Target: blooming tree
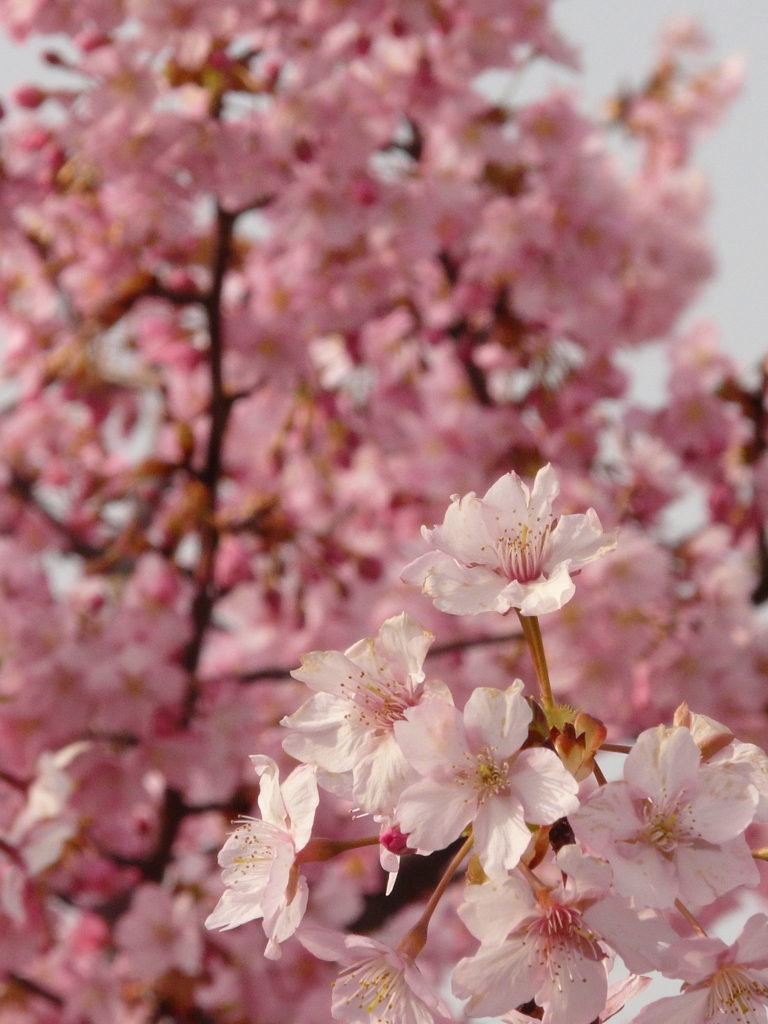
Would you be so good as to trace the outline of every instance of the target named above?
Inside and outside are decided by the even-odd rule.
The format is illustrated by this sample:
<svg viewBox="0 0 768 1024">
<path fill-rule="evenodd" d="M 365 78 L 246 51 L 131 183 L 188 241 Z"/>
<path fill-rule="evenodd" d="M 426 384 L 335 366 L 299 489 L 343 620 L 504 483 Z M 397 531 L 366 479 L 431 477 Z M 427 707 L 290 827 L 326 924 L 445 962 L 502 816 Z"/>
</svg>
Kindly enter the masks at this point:
<svg viewBox="0 0 768 1024">
<path fill-rule="evenodd" d="M 649 81 L 614 99 L 603 123 L 582 114 L 573 95 L 558 91 L 526 105 L 496 104 L 481 83 L 494 68 L 517 80 L 534 61 L 576 62 L 543 2 L 478 0 L 274 0 L 0 0 L 0 19 L 14 35 L 52 34 L 47 60 L 67 74 L 67 87 L 17 89 L 0 132 L 2 376 L 0 430 L 0 1013 L 4 1021 L 270 1022 L 346 1020 L 420 1024 L 451 1017 L 443 987 L 449 974 L 467 1012 L 589 1024 L 616 1011 L 654 969 L 686 983 L 683 994 L 640 1018 L 765 1021 L 764 915 L 758 913 L 731 948 L 704 933 L 742 885 L 757 886 L 766 815 L 766 632 L 753 608 L 767 597 L 765 382 L 749 391 L 705 323 L 679 335 L 675 324 L 713 268 L 703 231 L 707 194 L 690 167 L 691 147 L 739 88 L 737 65 L 706 66 L 701 35 L 682 21 L 667 30 Z M 658 411 L 628 408 L 620 353 L 663 336 L 670 361 L 669 401 Z M 706 523 L 673 540 L 666 526 L 673 503 L 693 485 L 705 496 Z M 624 171 L 605 142 L 609 129 L 629 138 L 639 158 Z M 600 751 L 626 749 L 624 777 L 604 785 Z M 617 954 L 632 973 L 616 983 L 607 974 Z"/>
</svg>

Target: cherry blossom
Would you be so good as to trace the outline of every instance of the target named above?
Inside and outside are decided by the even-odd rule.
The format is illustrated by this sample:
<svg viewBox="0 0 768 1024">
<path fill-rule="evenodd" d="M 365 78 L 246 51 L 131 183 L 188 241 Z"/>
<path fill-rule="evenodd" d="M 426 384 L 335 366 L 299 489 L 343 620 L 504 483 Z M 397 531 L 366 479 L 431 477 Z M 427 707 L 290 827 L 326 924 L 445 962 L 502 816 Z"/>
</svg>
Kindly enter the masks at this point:
<svg viewBox="0 0 768 1024">
<path fill-rule="evenodd" d="M 297 711 L 283 720 L 284 725 L 297 731 L 283 741 L 284 749 L 299 760 L 312 763 L 334 775 L 348 775 L 350 795 L 361 809 L 376 814 L 390 814 L 400 792 L 415 777 L 396 742 L 394 728 L 396 722 L 403 720 L 408 709 L 435 698 L 451 701 L 450 691 L 441 683 L 426 680 L 422 666 L 433 637 L 405 612 L 384 622 L 375 638 L 360 641 L 345 652 L 314 652 L 303 657 L 301 668 L 293 671 L 293 676 L 319 691 Z"/>
<path fill-rule="evenodd" d="M 518 680 L 505 691 L 481 687 L 474 690 L 467 703 L 463 714 L 443 700 L 430 702 L 407 711 L 403 720 L 395 723 L 395 735 L 406 759 L 423 778 L 403 790 L 394 815 L 409 844 L 424 854 L 448 845 L 472 824 L 476 852 L 485 871 L 492 877 L 501 877 L 518 863 L 532 838 L 527 824 L 549 824 L 578 808 L 578 785 L 552 751 L 537 747 L 520 750 L 527 737 L 533 713 L 522 694 L 523 684 Z"/>
<path fill-rule="evenodd" d="M 615 945 L 633 971 L 653 969 L 645 950 L 652 950 L 663 939 L 674 938 L 674 934 L 660 918 L 642 920 L 627 904 L 617 903 L 610 890 L 612 873 L 608 865 L 584 856 L 578 848 L 569 844 L 560 850 L 556 862 L 564 877 L 552 888 L 541 884 L 535 891 L 527 880 L 513 876 L 498 882 L 469 886 L 459 914 L 473 935 L 482 940 L 478 954 L 460 961 L 453 974 L 453 992 L 461 998 L 470 998 L 465 1011 L 474 1016 L 502 1015 L 533 1000 L 544 1009 L 544 1021 L 553 1024 L 565 1019 L 576 1024 L 590 1024 L 606 1006 L 611 953 L 599 928 L 595 928 L 590 913 L 608 908 L 599 918 L 611 922 Z"/>
<path fill-rule="evenodd" d="M 443 1018 L 451 1017 L 448 1008 L 409 956 L 374 939 L 357 935 L 342 935 L 305 925 L 298 934 L 299 941 L 316 956 L 345 964 L 333 987 L 332 1010 L 333 1019 L 374 1024 L 388 1024 L 395 1021 L 405 1024 L 432 1024 L 436 1016 Z"/>
<path fill-rule="evenodd" d="M 251 759 L 260 778 L 259 805 L 262 819 L 242 819 L 219 853 L 219 863 L 224 869 L 222 877 L 227 889 L 205 923 L 208 928 L 230 929 L 255 918 L 263 918 L 268 942 L 265 956 L 276 960 L 281 955 L 280 943 L 294 933 L 305 912 L 308 895 L 306 879 L 299 873 L 296 857 L 310 839 L 318 797 L 314 768 L 305 764 L 297 768 L 280 785 L 278 765 L 266 755 L 253 755 Z"/>
<path fill-rule="evenodd" d="M 645 1007 L 635 1019 L 636 1024 L 704 1024 L 711 1021 L 726 1024 L 764 1024 L 768 1016 L 768 918 L 763 914 L 756 914 L 749 918 L 737 940 L 729 947 L 719 939 L 699 937 L 677 941 L 669 946 L 663 973 L 669 977 L 683 979 L 684 989 L 680 995 L 661 999 Z"/>
<path fill-rule="evenodd" d="M 624 781 L 607 784 L 589 797 L 570 820 L 576 836 L 593 854 L 606 859 L 614 870 L 614 887 L 619 894 L 633 898 L 638 906 L 671 907 L 677 898 L 694 905 L 705 905 L 739 885 L 756 885 L 759 876 L 742 833 L 753 819 L 759 798 L 755 788 L 736 774 L 702 764 L 700 751 L 689 729 L 660 727 L 642 732 L 624 763 Z"/>
<path fill-rule="evenodd" d="M 554 468 L 549 464 L 538 472 L 531 490 L 513 471 L 500 478 L 479 500 L 474 493 L 454 497 L 441 526 L 422 530 L 424 538 L 438 549 L 408 565 L 401 576 L 407 582 L 421 587 L 440 610 L 460 615 L 489 610 L 505 612 L 514 607 L 529 617 L 556 611 L 571 599 L 576 590 L 570 575 L 616 546 L 615 534 L 605 534 L 593 508 L 584 515 L 565 515 L 556 520 L 551 507 L 560 490 Z"/>
</svg>

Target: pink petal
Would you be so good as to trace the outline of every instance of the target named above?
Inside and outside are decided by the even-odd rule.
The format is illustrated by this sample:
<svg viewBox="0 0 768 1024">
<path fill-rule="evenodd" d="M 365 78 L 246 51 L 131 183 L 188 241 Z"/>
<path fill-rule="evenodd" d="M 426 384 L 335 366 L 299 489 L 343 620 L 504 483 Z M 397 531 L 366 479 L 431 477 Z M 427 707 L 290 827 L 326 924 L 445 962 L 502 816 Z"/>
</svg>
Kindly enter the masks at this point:
<svg viewBox="0 0 768 1024">
<path fill-rule="evenodd" d="M 365 673 L 344 654 L 338 651 L 316 651 L 303 655 L 301 662 L 301 666 L 291 672 L 292 677 L 303 682 L 312 689 L 332 694 L 338 697 L 347 697 L 350 691 L 354 692 L 365 678 Z"/>
<path fill-rule="evenodd" d="M 629 905 L 628 901 L 617 896 L 609 896 L 586 909 L 582 915 L 585 922 L 617 952 L 631 971 L 642 973 L 661 969 L 663 949 L 678 938 L 664 917 L 658 911 L 647 909 L 639 911 Z"/>
<path fill-rule="evenodd" d="M 653 846 L 642 843 L 633 844 L 622 843 L 609 859 L 614 872 L 614 887 L 617 894 L 634 899 L 636 906 L 641 907 L 670 908 L 679 894 L 679 884 L 674 865 L 668 860 Z M 626 850 L 627 856 L 622 855 Z"/>
<path fill-rule="evenodd" d="M 453 773 L 454 766 L 464 766 L 469 756 L 463 716 L 452 704 L 438 700 L 432 700 L 406 710 L 405 719 L 394 723 L 395 737 L 407 761 L 423 776 L 438 772 L 449 778 Z"/>
<path fill-rule="evenodd" d="M 660 726 L 641 733 L 625 761 L 624 776 L 634 795 L 653 800 L 656 804 L 671 800 L 685 789 L 694 790 L 697 784 L 701 754 L 688 729 L 680 727 L 670 729 Z"/>
<path fill-rule="evenodd" d="M 434 639 L 434 635 L 428 632 L 413 618 L 405 612 L 388 619 L 380 626 L 377 639 L 385 655 L 395 664 L 401 667 L 404 675 L 408 675 L 418 682 L 422 681 L 424 674 L 422 668 L 427 652 Z"/>
<path fill-rule="evenodd" d="M 743 833 L 754 817 L 758 802 L 758 795 L 755 789 L 736 773 L 705 767 L 700 771 L 698 792 L 692 797 L 689 808 L 684 811 L 684 820 L 698 836 L 711 843 L 720 843 L 730 840 Z"/>
<path fill-rule="evenodd" d="M 627 784 L 622 782 L 612 782 L 595 791 L 569 819 L 577 840 L 593 854 L 605 858 L 613 849 L 616 841 L 631 839 L 642 829 L 642 823 L 636 813 Z"/>
<path fill-rule="evenodd" d="M 749 918 L 735 944 L 735 956 L 738 962 L 746 964 L 756 968 L 768 968 L 768 917 L 762 913 L 753 915 Z"/>
<path fill-rule="evenodd" d="M 582 956 L 571 946 L 553 946 L 550 951 L 547 974 L 541 990 L 537 995 L 537 1001 L 546 1008 L 543 1020 L 547 1024 L 559 1024 L 566 1021 L 570 1024 L 592 1024 L 604 1008 L 608 989 L 606 964 L 602 961 L 595 961 Z"/>
<path fill-rule="evenodd" d="M 298 760 L 316 765 L 334 773 L 342 773 L 352 769 L 362 752 L 370 747 L 371 739 L 366 730 L 360 727 L 354 728 L 350 721 L 350 701 L 327 693 L 315 693 L 293 715 L 282 718 L 281 725 L 297 730 L 283 739 L 283 749 Z"/>
<path fill-rule="evenodd" d="M 520 752 L 514 762 L 510 780 L 513 791 L 523 804 L 525 820 L 533 824 L 549 824 L 576 811 L 579 806 L 578 795 L 579 786 L 554 752 L 540 747 L 533 747 Z"/>
<path fill-rule="evenodd" d="M 512 1010 L 530 1000 L 539 989 L 543 980 L 545 967 L 530 943 L 516 937 L 501 946 L 489 950 L 481 949 L 475 957 L 462 959 L 452 973 L 452 991 L 460 999 L 470 998 L 464 1012 L 472 1016 L 497 1016 Z"/>
<path fill-rule="evenodd" d="M 709 993 L 708 988 L 684 993 L 678 996 L 668 997 L 654 1002 L 643 1008 L 631 1024 L 706 1024 L 712 1019 L 707 1017 L 707 1004 Z M 763 1021 L 755 1020 L 754 1024 L 764 1024 L 764 1016 Z M 717 1024 L 729 1024 L 725 1021 L 718 1021 Z M 743 1024 L 747 1024 L 746 1017 Z"/>
<path fill-rule="evenodd" d="M 502 944 L 523 919 L 536 913 L 538 905 L 529 882 L 509 875 L 501 881 L 490 881 L 480 885 L 467 885 L 464 896 L 465 902 L 459 906 L 458 913 L 468 930 L 486 946 Z"/>
<path fill-rule="evenodd" d="M 759 884 L 760 873 L 743 836 L 718 848 L 679 847 L 675 852 L 675 863 L 680 884 L 680 895 L 683 902 L 701 906 L 708 905 L 720 896 L 742 885 L 753 887 Z"/>
<path fill-rule="evenodd" d="M 444 848 L 460 835 L 463 830 L 472 820 L 477 805 L 475 792 L 449 784 L 440 784 L 431 779 L 422 779 L 405 790 L 398 803 L 395 816 L 402 832 L 409 835 L 409 845 L 421 852 L 427 853 Z"/>
</svg>

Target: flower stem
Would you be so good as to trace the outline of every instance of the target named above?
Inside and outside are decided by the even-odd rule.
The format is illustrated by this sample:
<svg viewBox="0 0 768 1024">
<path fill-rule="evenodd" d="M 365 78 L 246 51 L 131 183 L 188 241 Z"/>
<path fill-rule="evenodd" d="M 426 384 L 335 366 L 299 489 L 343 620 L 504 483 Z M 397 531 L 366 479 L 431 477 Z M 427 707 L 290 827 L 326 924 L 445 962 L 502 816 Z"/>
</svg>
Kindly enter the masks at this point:
<svg viewBox="0 0 768 1024">
<path fill-rule="evenodd" d="M 675 907 L 686 920 L 698 937 L 707 938 L 707 934 L 692 914 L 679 899 L 675 899 Z"/>
<path fill-rule="evenodd" d="M 542 705 L 546 713 L 553 711 L 555 707 L 539 623 L 537 616 L 527 616 L 518 611 L 518 615 L 526 642 L 530 651 L 541 694 Z"/>
<path fill-rule="evenodd" d="M 422 915 L 417 923 L 404 937 L 397 946 L 397 951 L 408 958 L 413 959 L 420 953 L 426 943 L 428 926 L 432 916 L 441 898 L 456 872 L 473 845 L 473 837 L 470 835 L 450 862 L 432 894 Z"/>
<path fill-rule="evenodd" d="M 633 749 L 631 745 L 622 744 L 604 743 L 600 745 L 600 750 L 611 752 L 627 754 Z"/>
<path fill-rule="evenodd" d="M 596 761 L 593 764 L 593 772 L 597 781 L 600 786 L 604 786 L 607 784 L 607 780 L 604 774 L 600 768 Z"/>
<path fill-rule="evenodd" d="M 353 839 L 344 841 L 321 838 L 312 838 L 301 851 L 297 853 L 295 861 L 298 864 L 312 862 L 325 861 L 353 849 L 378 845 L 380 840 L 380 836 L 370 836 L 359 839 Z"/>
<path fill-rule="evenodd" d="M 534 874 L 534 872 L 521 861 L 517 865 L 518 870 L 522 873 L 535 892 L 550 892 L 549 888 Z"/>
</svg>

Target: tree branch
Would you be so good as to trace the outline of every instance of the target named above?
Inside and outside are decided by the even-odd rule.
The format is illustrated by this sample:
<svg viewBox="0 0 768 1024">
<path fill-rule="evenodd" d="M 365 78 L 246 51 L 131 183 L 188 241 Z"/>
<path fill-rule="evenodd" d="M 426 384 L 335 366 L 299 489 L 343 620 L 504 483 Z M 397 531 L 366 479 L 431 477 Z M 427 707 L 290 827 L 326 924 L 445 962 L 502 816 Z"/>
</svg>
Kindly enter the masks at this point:
<svg viewBox="0 0 768 1024">
<path fill-rule="evenodd" d="M 487 637 L 481 637 L 459 640 L 436 646 L 428 651 L 427 658 L 432 658 L 477 647 L 494 645 L 523 639 L 523 632 L 518 631 L 510 633 Z M 237 677 L 240 682 L 254 682 L 285 679 L 290 678 L 292 669 L 284 667 L 272 667 L 245 673 Z"/>
</svg>

